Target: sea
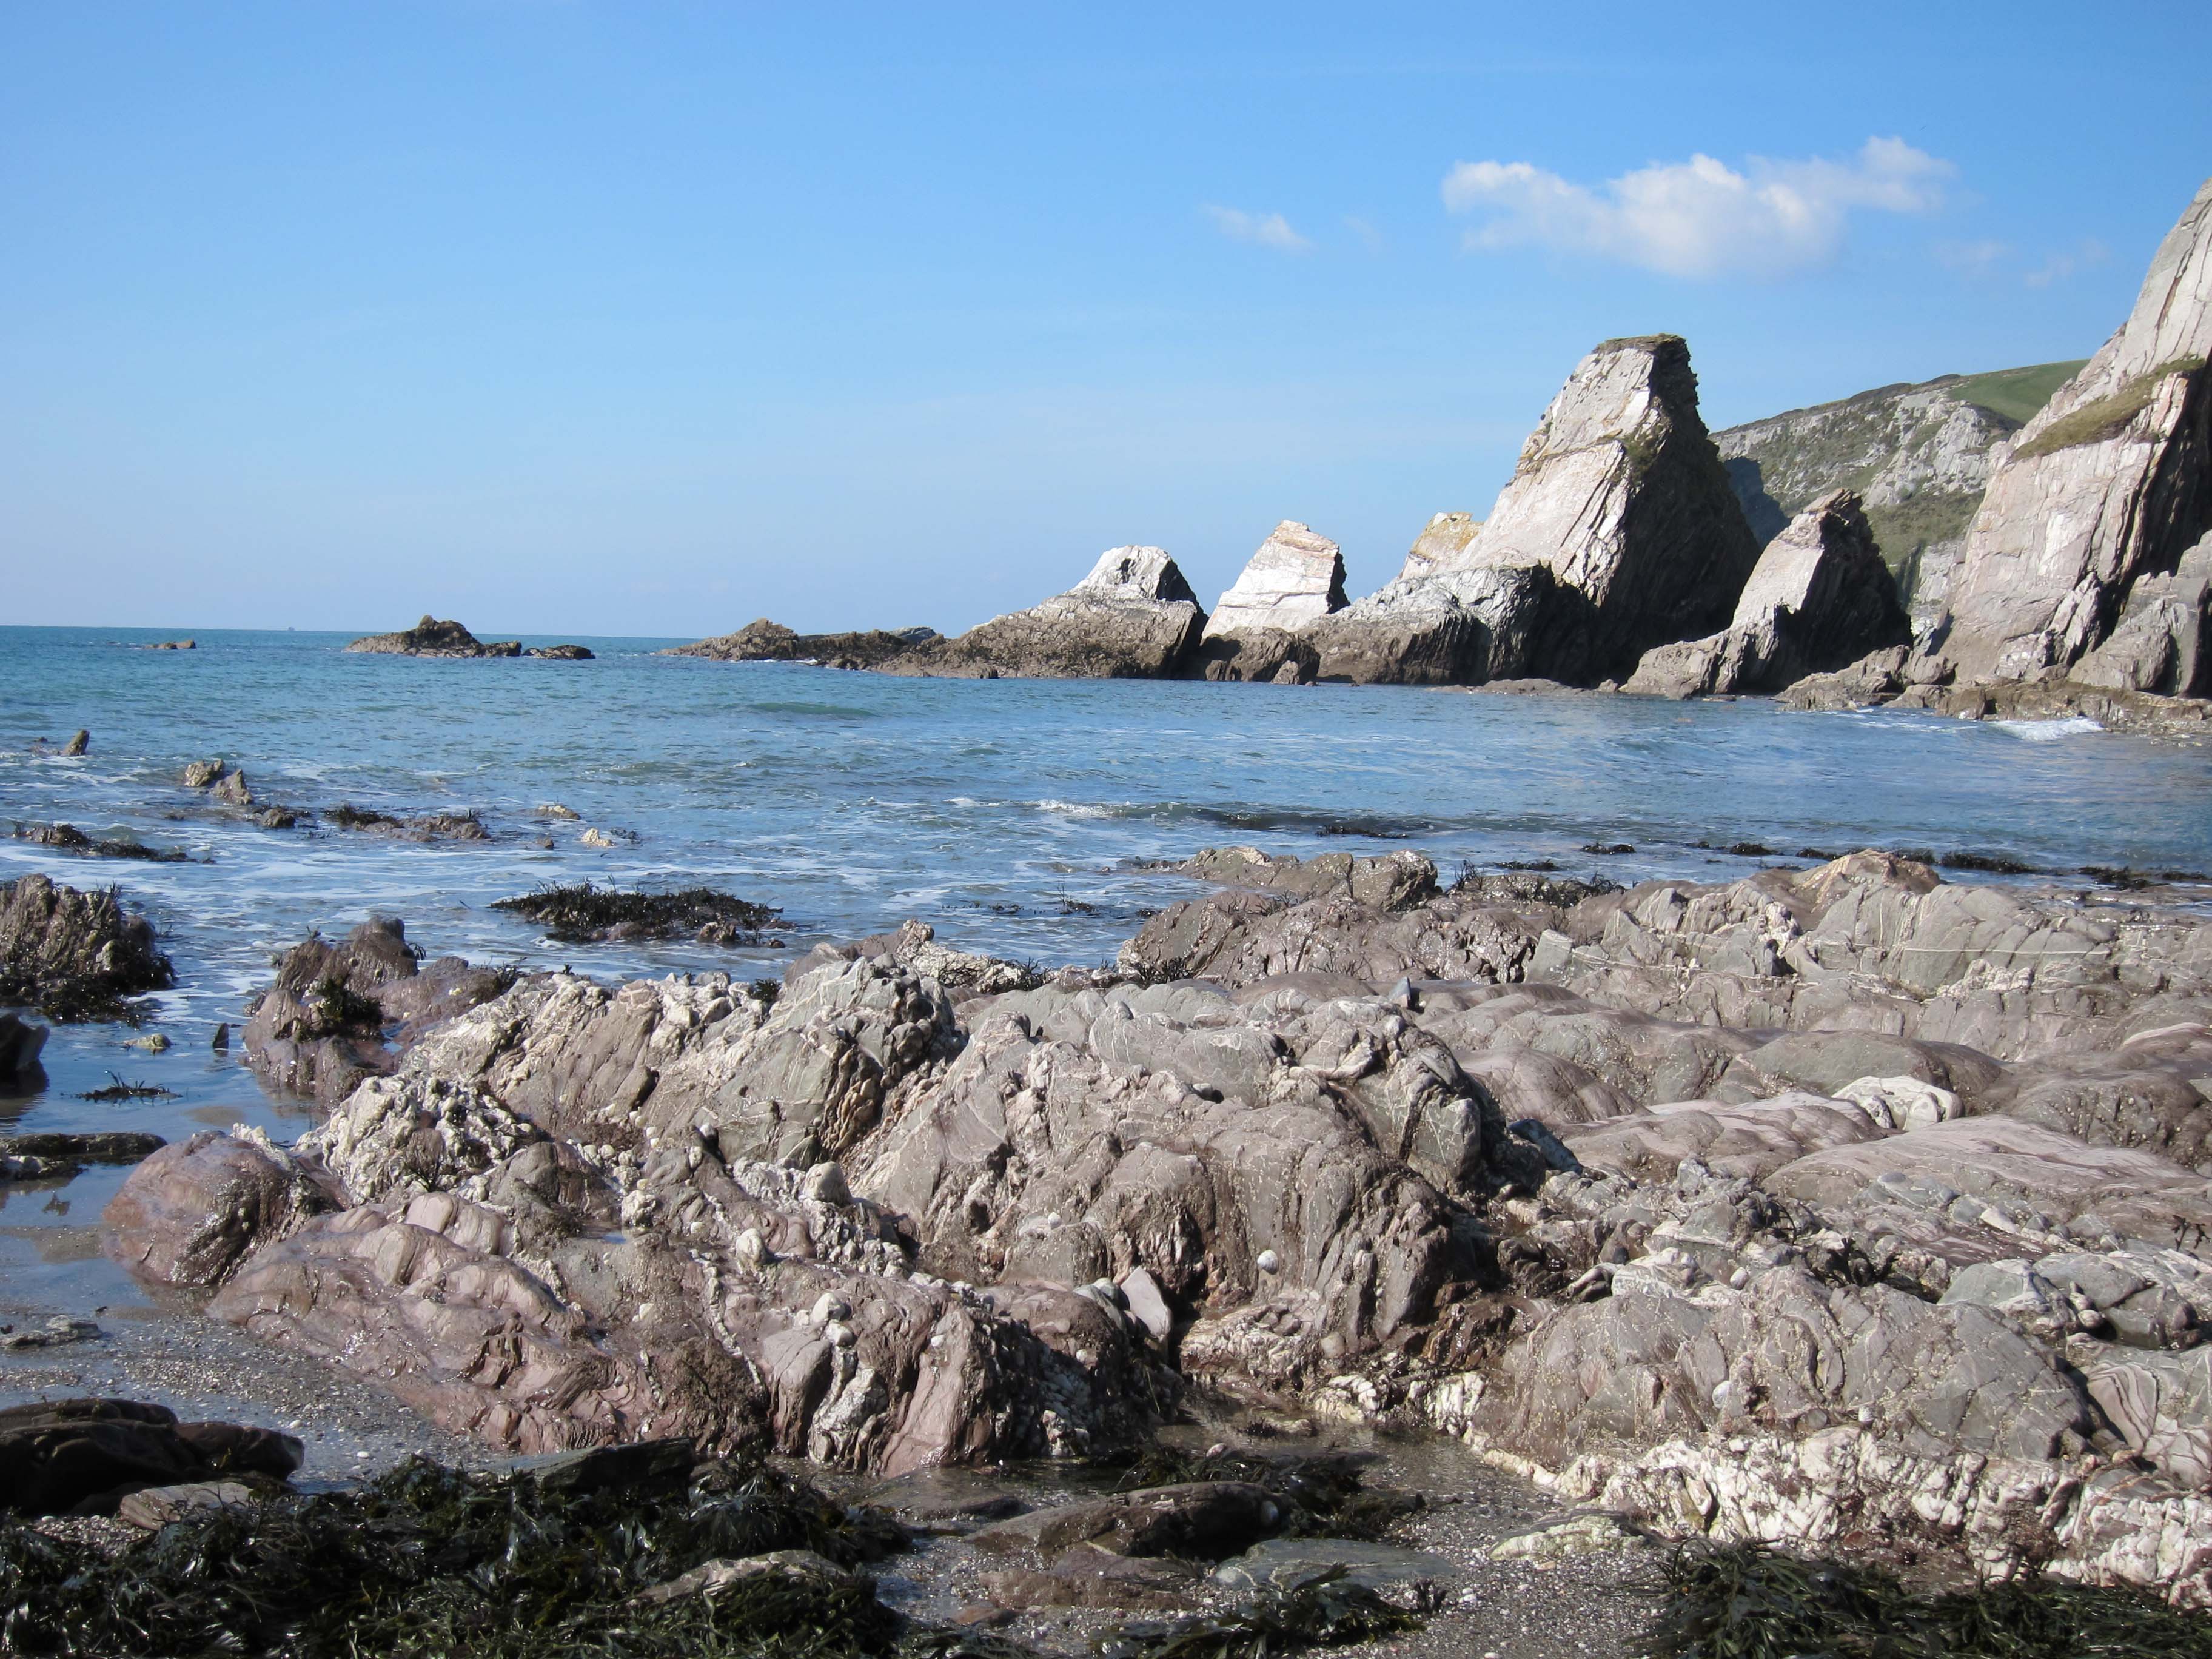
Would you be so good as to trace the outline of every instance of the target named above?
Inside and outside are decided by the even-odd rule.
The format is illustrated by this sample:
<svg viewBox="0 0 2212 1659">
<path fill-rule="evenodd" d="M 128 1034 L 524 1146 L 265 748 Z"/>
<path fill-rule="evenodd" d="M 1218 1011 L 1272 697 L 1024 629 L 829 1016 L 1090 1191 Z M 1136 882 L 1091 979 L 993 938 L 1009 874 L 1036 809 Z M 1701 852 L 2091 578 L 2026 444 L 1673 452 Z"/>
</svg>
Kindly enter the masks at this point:
<svg viewBox="0 0 2212 1659">
<path fill-rule="evenodd" d="M 232 1048 L 212 1048 L 293 943 L 392 915 L 427 952 L 613 978 L 714 970 L 756 979 L 818 940 L 857 939 L 919 918 L 948 945 L 1049 966 L 1103 963 L 1151 913 L 1201 890 L 1152 866 L 1236 842 L 1282 853 L 1425 851 L 1443 875 L 1531 865 L 1578 877 L 1721 880 L 1866 846 L 2029 867 L 2024 875 L 1953 868 L 1949 878 L 2094 888 L 2089 867 L 2188 877 L 2212 872 L 2212 746 L 2102 732 L 2088 721 L 1967 722 L 1919 713 L 1796 714 L 1757 699 L 1671 702 L 1591 693 L 1189 683 L 920 680 L 791 664 L 733 664 L 659 654 L 673 641 L 582 637 L 592 660 L 436 659 L 344 653 L 349 633 L 197 632 L 192 651 L 153 651 L 159 630 L 0 627 L 0 883 L 35 870 L 76 886 L 112 886 L 157 926 L 179 984 L 149 999 L 140 1021 L 58 1026 L 37 1074 L 0 1085 L 0 1130 L 132 1128 L 175 1136 L 244 1121 L 289 1138 L 313 1121 L 306 1108 L 264 1093 Z M 143 1293 L 99 1254 L 96 1217 L 124 1172 L 94 1168 L 66 1182 L 0 1182 L 0 1316 L 143 1306 Z M 579 880 L 633 890 L 712 885 L 781 911 L 776 948 L 556 943 L 492 902 Z M 255 796 L 301 813 L 299 828 L 262 829 L 181 783 L 187 762 L 218 758 L 243 771 Z M 489 840 L 416 843 L 328 825 L 340 804 L 402 817 L 473 811 Z M 90 860 L 19 839 L 15 827 L 55 822 L 186 854 L 180 863 Z M 118 1103 L 82 1098 L 118 1081 L 167 1091 Z M 91 734 L 82 758 L 58 752 L 79 727 Z"/>
</svg>

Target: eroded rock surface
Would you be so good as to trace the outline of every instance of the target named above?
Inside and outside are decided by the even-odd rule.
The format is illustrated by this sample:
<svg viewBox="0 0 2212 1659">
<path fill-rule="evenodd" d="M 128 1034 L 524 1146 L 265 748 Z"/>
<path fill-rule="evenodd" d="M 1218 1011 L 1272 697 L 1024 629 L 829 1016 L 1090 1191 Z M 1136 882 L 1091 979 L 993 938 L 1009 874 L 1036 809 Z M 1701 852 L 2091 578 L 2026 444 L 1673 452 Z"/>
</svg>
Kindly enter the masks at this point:
<svg viewBox="0 0 2212 1659">
<path fill-rule="evenodd" d="M 803 661 L 848 669 L 872 668 L 940 639 L 935 629 L 922 627 L 890 630 L 876 629 L 807 635 L 763 617 L 731 634 L 667 649 L 666 654 L 732 661 Z"/>
<path fill-rule="evenodd" d="M 915 927 L 802 957 L 773 999 L 719 976 L 608 986 L 546 975 L 436 1024 L 291 1150 L 217 1135 L 162 1151 L 129 1179 L 113 1209 L 119 1253 L 151 1276 L 216 1285 L 215 1316 L 372 1376 L 441 1421 L 522 1450 L 679 1435 L 713 1447 L 759 1444 L 882 1473 L 1129 1447 L 1195 1378 L 1232 1400 L 1462 1435 L 1500 1463 L 1667 1533 L 1841 1541 L 1856 1525 L 1992 1570 L 2048 1555 L 2053 1571 L 2212 1602 L 2212 924 L 2191 913 L 1944 882 L 1926 866 L 1873 852 L 1716 886 L 1656 881 L 1626 890 L 1478 875 L 1441 892 L 1419 858 L 1293 860 L 1233 848 L 1179 866 L 1218 888 L 1153 916 L 1115 969 L 1005 977 Z M 1230 1549 L 1274 1526 L 1249 1492 L 1157 1490 L 1003 1528 L 1025 1550 L 1051 1525 L 1072 1559 L 1006 1589 L 1025 1606 L 1168 1593 L 1097 1561 L 1199 1516 Z"/>
</svg>

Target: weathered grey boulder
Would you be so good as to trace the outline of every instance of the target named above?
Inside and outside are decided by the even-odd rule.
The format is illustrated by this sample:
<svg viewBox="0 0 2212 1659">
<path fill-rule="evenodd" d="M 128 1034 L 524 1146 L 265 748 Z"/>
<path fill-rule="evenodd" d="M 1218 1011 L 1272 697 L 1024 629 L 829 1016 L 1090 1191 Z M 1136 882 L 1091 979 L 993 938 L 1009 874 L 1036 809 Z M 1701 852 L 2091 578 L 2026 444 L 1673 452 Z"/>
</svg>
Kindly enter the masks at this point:
<svg viewBox="0 0 2212 1659">
<path fill-rule="evenodd" d="M 1078 586 L 1029 610 L 994 618 L 951 640 L 929 642 L 877 665 L 892 672 L 970 677 L 1152 678 L 1173 677 L 1188 665 L 1206 619 L 1174 560 L 1159 548 L 1126 546 L 1108 550 Z"/>
<path fill-rule="evenodd" d="M 1909 644 L 1910 629 L 1892 576 L 1872 538 L 1857 495 L 1839 489 L 1814 501 L 1766 545 L 1741 594 L 1729 627 L 1717 635 L 1658 647 L 1645 653 L 1624 690 L 1672 696 L 1778 691 L 1813 673 L 1833 672 L 1878 650 Z"/>
<path fill-rule="evenodd" d="M 2093 1417 L 2079 1387 L 2048 1351 L 1997 1316 L 1973 1305 L 1932 1305 L 1886 1285 L 1834 1286 L 1786 1266 L 1749 1273 L 1742 1287 L 1706 1279 L 1679 1249 L 1653 1258 L 1657 1273 L 1615 1274 L 1612 1295 L 1592 1304 L 1562 1308 L 1509 1354 L 1497 1389 L 1482 1401 L 1483 1431 L 1540 1462 L 1562 1465 L 1577 1452 L 1611 1443 L 1642 1447 L 1683 1435 L 1786 1428 L 1799 1434 L 1862 1420 L 1880 1422 L 1898 1443 L 1924 1456 L 1959 1449 L 2040 1459 L 2083 1449 Z"/>
<path fill-rule="evenodd" d="M 1653 646 L 1704 635 L 1727 623 L 1759 550 L 1697 406 L 1696 380 L 1683 340 L 1662 335 L 1604 342 L 1578 365 L 1524 447 L 1514 475 L 1470 544 L 1436 574 L 1462 568 L 1540 565 L 1588 604 L 1588 629 L 1578 640 L 1560 629 L 1530 672 L 1580 683 L 1626 675 Z"/>
<path fill-rule="evenodd" d="M 2023 430 L 1997 468 L 1972 524 L 1951 592 L 1949 630 L 1942 647 L 1962 681 L 2018 680 L 2063 676 L 2110 634 L 2138 580 L 2173 572 L 2183 553 L 2212 528 L 2212 180 L 2208 180 L 2156 252 L 2130 317 Z"/>
<path fill-rule="evenodd" d="M 115 891 L 83 893 L 34 873 L 0 885 L 0 1000 L 33 1004 L 57 1014 L 95 1013 L 112 1007 L 123 998 L 172 985 L 176 978 L 170 960 L 157 948 L 154 927 L 145 917 L 123 910 Z"/>
</svg>

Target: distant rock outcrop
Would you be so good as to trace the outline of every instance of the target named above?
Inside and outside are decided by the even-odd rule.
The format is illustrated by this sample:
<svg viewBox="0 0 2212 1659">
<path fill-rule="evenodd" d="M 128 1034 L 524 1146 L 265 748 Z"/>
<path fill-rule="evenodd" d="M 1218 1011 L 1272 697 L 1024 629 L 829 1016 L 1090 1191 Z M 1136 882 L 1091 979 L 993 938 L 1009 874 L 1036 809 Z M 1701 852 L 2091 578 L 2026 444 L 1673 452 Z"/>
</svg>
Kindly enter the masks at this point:
<svg viewBox="0 0 2212 1659">
<path fill-rule="evenodd" d="M 414 628 L 398 632 L 366 636 L 354 641 L 343 649 L 356 653 L 451 658 L 516 658 L 526 656 L 565 660 L 591 659 L 594 654 L 584 646 L 570 643 L 525 649 L 519 641 L 486 641 L 478 640 L 465 626 L 454 620 L 440 620 L 426 614 Z"/>
<path fill-rule="evenodd" d="M 726 661 L 799 661 L 848 669 L 878 668 L 891 659 L 940 640 L 938 631 L 923 626 L 896 630 L 872 629 L 807 635 L 763 617 L 731 634 L 667 649 L 663 654 L 705 658 Z"/>
<path fill-rule="evenodd" d="M 1345 570 L 1339 544 L 1297 521 L 1285 520 L 1278 524 L 1224 595 L 1205 628 L 1201 647 L 1206 678 L 1218 679 L 1311 678 L 1315 659 L 1311 647 L 1298 637 L 1310 624 L 1346 608 Z"/>
<path fill-rule="evenodd" d="M 1986 489 L 1998 444 L 2015 432 L 2081 363 L 2071 362 L 1884 386 L 1811 408 L 1792 410 L 1717 432 L 1713 436 L 1756 538 L 1764 545 L 1814 501 L 1840 488 L 1860 495 L 1870 529 L 1917 622 L 1924 628 L 1941 615 L 1966 530 Z"/>
<path fill-rule="evenodd" d="M 994 618 L 951 640 L 933 641 L 879 665 L 890 672 L 949 677 L 1170 678 L 1186 669 L 1207 621 L 1191 588 L 1170 556 L 1158 547 L 1126 546 L 1108 550 L 1078 586 L 1030 609 Z"/>
<path fill-rule="evenodd" d="M 1646 653 L 1624 690 L 1677 697 L 1719 693 L 1777 691 L 1810 674 L 1832 672 L 1879 649 L 1905 644 L 1910 638 L 1909 624 L 1856 494 L 1838 489 L 1814 501 L 1769 544 L 1744 587 L 1729 629 L 1704 638 L 1657 647 Z"/>
<path fill-rule="evenodd" d="M 1940 645 L 1961 681 L 2016 681 L 2063 678 L 2128 616 L 2132 590 L 2142 578 L 2171 576 L 2185 552 L 2212 527 L 2212 180 L 2208 180 L 2156 253 L 2132 313 L 2080 373 L 2057 391 L 2002 459 L 1970 530 L 1951 595 L 1949 629 Z"/>
</svg>

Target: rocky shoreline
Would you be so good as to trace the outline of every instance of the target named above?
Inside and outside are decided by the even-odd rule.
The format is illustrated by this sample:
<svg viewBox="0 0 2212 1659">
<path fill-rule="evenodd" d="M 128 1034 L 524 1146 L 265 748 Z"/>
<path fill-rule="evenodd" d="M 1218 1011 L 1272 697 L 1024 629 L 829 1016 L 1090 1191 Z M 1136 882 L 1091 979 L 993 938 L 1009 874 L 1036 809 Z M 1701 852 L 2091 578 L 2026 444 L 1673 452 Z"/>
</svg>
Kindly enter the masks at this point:
<svg viewBox="0 0 2212 1659">
<path fill-rule="evenodd" d="M 1775 695 L 1790 708 L 1835 709 L 1896 704 L 1972 718 L 2084 718 L 2152 735 L 2202 736 L 2212 708 L 2212 181 L 2207 182 L 2158 252 L 2130 317 L 2024 426 L 1966 403 L 1937 418 L 1911 398 L 1893 399 L 1918 450 L 1889 465 L 1798 470 L 1772 482 L 1806 504 L 1785 520 L 1750 455 L 1766 428 L 1732 431 L 1727 463 L 1702 421 L 1686 343 L 1669 334 L 1604 341 L 1577 366 L 1535 428 L 1489 516 L 1438 513 L 1417 538 L 1398 579 L 1364 599 L 1348 597 L 1337 544 L 1292 520 L 1278 525 L 1209 615 L 1162 549 L 1117 547 L 1068 592 L 946 639 L 927 629 L 802 636 L 767 620 L 674 653 L 730 660 L 799 660 L 907 675 L 1136 678 L 1462 685 L 1534 680 L 1658 696 Z M 1875 490 L 1883 537 L 1936 525 L 1939 544 L 1882 548 L 1861 490 Z M 1910 571 L 1910 615 L 1895 574 Z"/>
<path fill-rule="evenodd" d="M 294 1144 L 209 1129 L 144 1155 L 106 1210 L 111 1249 L 148 1281 L 203 1295 L 216 1322 L 382 1389 L 434 1427 L 513 1457 L 677 1436 L 711 1456 L 789 1455 L 872 1481 L 1045 1460 L 1075 1469 L 1137 1457 L 1195 1419 L 1265 1439 L 1431 1431 L 1634 1536 L 1792 1547 L 2148 1590 L 2181 1607 L 2212 1606 L 2212 922 L 2191 908 L 1945 883 L 1926 865 L 1871 851 L 1717 885 L 1594 886 L 1533 873 L 1468 874 L 1448 888 L 1419 853 L 1297 859 L 1223 848 L 1176 868 L 1208 890 L 1152 916 L 1109 968 L 1048 974 L 947 948 L 921 926 L 805 955 L 774 981 L 698 975 L 617 985 L 420 960 L 395 923 L 297 947 L 246 1025 L 245 1054 L 269 1085 L 317 1099 L 329 1116 Z M 73 932 L 53 961 L 96 957 L 137 919 L 38 896 Z M 980 1599 L 1068 1595 L 1048 1555 L 1041 1579 Z"/>
</svg>

